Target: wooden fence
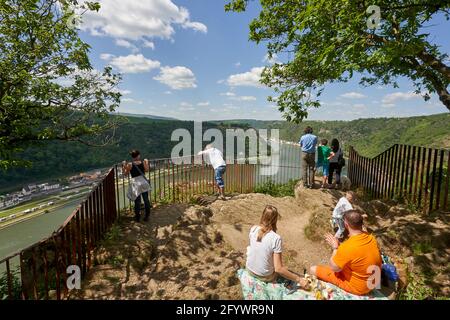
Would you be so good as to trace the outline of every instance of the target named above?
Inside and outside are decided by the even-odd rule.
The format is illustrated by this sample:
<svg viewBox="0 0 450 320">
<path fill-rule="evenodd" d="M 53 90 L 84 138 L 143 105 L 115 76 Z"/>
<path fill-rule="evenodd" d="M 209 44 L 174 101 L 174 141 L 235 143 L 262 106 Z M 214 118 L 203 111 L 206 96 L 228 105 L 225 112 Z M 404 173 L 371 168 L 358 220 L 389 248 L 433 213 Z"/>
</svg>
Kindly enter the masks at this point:
<svg viewBox="0 0 450 320">
<path fill-rule="evenodd" d="M 353 186 L 362 188 L 375 198 L 384 199 L 403 199 L 425 213 L 436 211 L 449 212 L 449 192 L 450 176 L 449 172 L 450 162 L 450 150 L 396 144 L 390 148 L 373 158 L 364 157 L 360 155 L 351 146 L 349 153 L 348 175 Z"/>
</svg>

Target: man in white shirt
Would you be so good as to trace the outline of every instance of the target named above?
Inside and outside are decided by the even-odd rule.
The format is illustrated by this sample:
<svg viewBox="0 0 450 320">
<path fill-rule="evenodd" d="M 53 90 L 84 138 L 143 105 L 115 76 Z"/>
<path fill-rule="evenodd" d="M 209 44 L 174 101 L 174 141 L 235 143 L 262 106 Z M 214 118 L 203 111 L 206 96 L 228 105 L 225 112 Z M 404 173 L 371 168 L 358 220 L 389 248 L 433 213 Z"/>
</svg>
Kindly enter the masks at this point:
<svg viewBox="0 0 450 320">
<path fill-rule="evenodd" d="M 197 155 L 207 155 L 209 159 L 209 163 L 213 166 L 215 174 L 215 178 L 216 182 L 219 192 L 219 199 L 225 200 L 224 189 L 225 185 L 224 184 L 223 176 L 226 170 L 226 163 L 223 158 L 223 154 L 219 149 L 215 148 L 210 144 L 208 144 L 204 151 L 200 151 Z"/>
<path fill-rule="evenodd" d="M 338 226 L 338 230 L 334 236 L 338 239 L 342 239 L 344 235 L 345 229 L 344 223 L 343 216 L 346 211 L 353 210 L 353 208 L 352 204 L 354 200 L 355 196 L 353 192 L 352 191 L 348 191 L 345 197 L 340 198 L 335 208 L 334 208 L 332 216 L 333 224 Z"/>
</svg>

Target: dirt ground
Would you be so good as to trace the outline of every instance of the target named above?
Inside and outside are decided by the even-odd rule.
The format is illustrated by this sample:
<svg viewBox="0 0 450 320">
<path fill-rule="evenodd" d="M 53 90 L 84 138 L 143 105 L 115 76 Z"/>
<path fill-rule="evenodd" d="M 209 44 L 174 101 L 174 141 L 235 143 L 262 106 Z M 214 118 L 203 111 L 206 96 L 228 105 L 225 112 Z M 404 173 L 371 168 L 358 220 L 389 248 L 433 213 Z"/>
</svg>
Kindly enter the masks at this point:
<svg viewBox="0 0 450 320">
<path fill-rule="evenodd" d="M 72 293 L 70 299 L 242 299 L 241 288 L 235 272 L 245 265 L 245 254 L 248 243 L 248 233 L 251 226 L 258 224 L 263 208 L 268 204 L 276 206 L 281 215 L 278 225 L 278 233 L 283 237 L 283 256 L 285 264 L 292 270 L 301 273 L 314 264 L 327 263 L 331 251 L 322 238 L 323 232 L 330 231 L 329 221 L 333 207 L 344 193 L 333 190 L 310 190 L 298 188 L 295 197 L 276 198 L 261 194 L 235 195 L 226 201 L 205 201 L 205 205 L 171 205 L 154 208 L 149 223 L 135 223 L 131 216 L 124 216 L 97 251 L 95 265 L 83 280 L 82 289 Z M 384 251 L 391 256 L 408 257 L 413 254 L 409 247 L 426 233 L 435 244 L 439 244 L 439 251 L 417 255 L 408 261 L 418 266 L 420 261 L 423 266 L 433 267 L 436 287 L 445 293 L 449 286 L 448 268 L 449 246 L 449 233 L 448 222 L 439 219 L 429 222 L 411 214 L 395 204 L 388 205 L 374 201 L 357 203 L 358 208 L 366 212 L 366 220 L 369 230 L 376 235 Z"/>
</svg>

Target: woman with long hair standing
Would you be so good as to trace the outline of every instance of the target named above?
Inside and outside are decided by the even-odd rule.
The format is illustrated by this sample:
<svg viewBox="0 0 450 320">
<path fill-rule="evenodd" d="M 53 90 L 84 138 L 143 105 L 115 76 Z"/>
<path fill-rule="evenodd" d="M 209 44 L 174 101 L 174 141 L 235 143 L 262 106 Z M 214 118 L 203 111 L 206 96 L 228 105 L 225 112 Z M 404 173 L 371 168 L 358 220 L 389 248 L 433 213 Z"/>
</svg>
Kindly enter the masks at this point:
<svg viewBox="0 0 450 320">
<path fill-rule="evenodd" d="M 137 150 L 133 150 L 129 153 L 132 158 L 132 162 L 123 161 L 122 166 L 122 171 L 124 176 L 131 174 L 132 179 L 131 180 L 128 191 L 127 196 L 131 201 L 134 201 L 134 205 L 135 219 L 139 223 L 141 215 L 141 197 L 144 202 L 145 212 L 144 221 L 148 221 L 150 214 L 151 207 L 149 198 L 150 184 L 145 176 L 145 172 L 149 172 L 150 168 L 149 162 L 147 159 L 141 160 L 140 156 L 140 152 Z"/>
<path fill-rule="evenodd" d="M 282 238 L 276 233 L 279 214 L 277 208 L 268 204 L 265 208 L 262 214 L 259 225 L 251 228 L 249 235 L 250 244 L 247 250 L 247 254 L 246 269 L 251 275 L 265 282 L 272 282 L 276 280 L 278 276 L 297 282 L 303 288 L 307 288 L 307 281 L 300 276 L 290 271 L 283 265 L 282 258 Z"/>
<path fill-rule="evenodd" d="M 340 159 L 343 158 L 343 153 L 339 142 L 336 138 L 331 141 L 331 147 L 332 151 L 331 156 L 329 159 L 329 165 L 328 184 L 333 186 L 334 188 L 337 183 L 338 188 L 341 184 L 341 172 L 342 168 L 340 164 Z M 335 172 L 336 176 L 335 183 L 333 183 L 333 175 Z"/>
</svg>

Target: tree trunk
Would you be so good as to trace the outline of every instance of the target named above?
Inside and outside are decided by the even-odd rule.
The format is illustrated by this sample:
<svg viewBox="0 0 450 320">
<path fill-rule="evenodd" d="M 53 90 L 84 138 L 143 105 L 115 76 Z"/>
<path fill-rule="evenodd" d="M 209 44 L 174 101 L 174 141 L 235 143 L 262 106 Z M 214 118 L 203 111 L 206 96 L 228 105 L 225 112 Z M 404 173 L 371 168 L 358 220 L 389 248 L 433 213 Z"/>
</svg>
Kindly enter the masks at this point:
<svg viewBox="0 0 450 320">
<path fill-rule="evenodd" d="M 438 72 L 446 78 L 449 83 L 450 81 L 450 67 L 449 67 L 435 57 L 424 51 L 418 54 L 418 56 L 425 64 L 429 66 L 433 69 Z"/>
<path fill-rule="evenodd" d="M 446 106 L 449 111 L 450 111 L 450 95 L 446 88 L 439 88 L 441 89 L 437 89 L 437 93 L 439 96 L 440 101 Z"/>
</svg>

